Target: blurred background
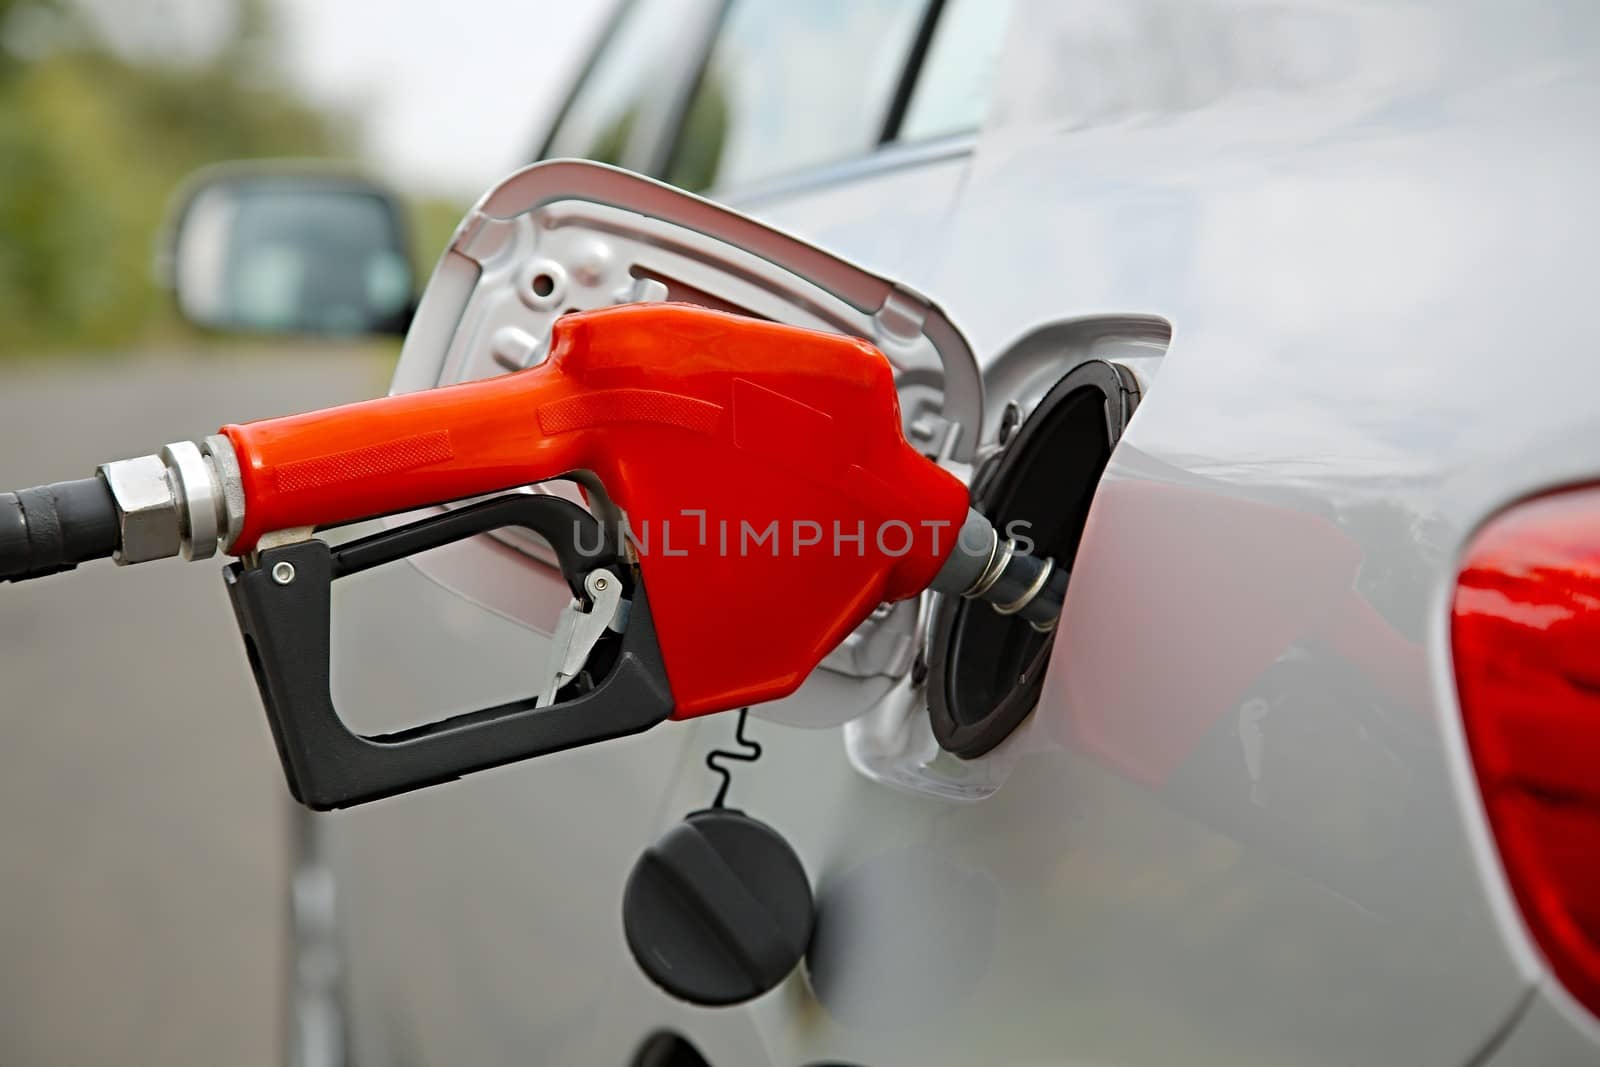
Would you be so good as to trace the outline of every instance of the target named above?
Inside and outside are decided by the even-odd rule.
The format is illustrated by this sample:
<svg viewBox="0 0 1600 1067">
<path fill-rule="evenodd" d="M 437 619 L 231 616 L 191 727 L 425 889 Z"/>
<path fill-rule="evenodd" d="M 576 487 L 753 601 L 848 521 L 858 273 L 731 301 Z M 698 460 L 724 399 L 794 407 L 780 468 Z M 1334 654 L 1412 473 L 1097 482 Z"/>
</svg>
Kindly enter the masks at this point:
<svg viewBox="0 0 1600 1067">
<path fill-rule="evenodd" d="M 281 156 L 344 159 L 389 182 L 408 203 L 415 268 L 425 276 L 463 210 L 498 177 L 534 157 L 552 113 L 612 6 L 609 1 L 551 3 L 517 0 L 0 0 L 0 485 L 17 487 L 89 474 L 97 463 L 210 432 L 219 424 L 381 394 L 399 346 L 396 341 L 258 341 L 209 335 L 184 325 L 150 269 L 173 192 L 192 170 L 215 161 Z M 0 1064 L 267 1064 L 279 1062 L 290 809 L 215 566 L 113 570 L 101 564 L 68 579 L 6 586 L 0 612 Z"/>
<path fill-rule="evenodd" d="M 412 199 L 419 264 L 429 265 L 464 208 L 497 177 L 534 157 L 549 117 L 611 4 L 473 0 L 322 3 L 318 0 L 0 0 L 0 344 L 0 356 L 113 349 L 172 340 L 191 341 L 152 284 L 150 264 L 169 198 L 185 176 L 207 162 L 258 157 L 329 157 L 359 161 Z"/>
</svg>

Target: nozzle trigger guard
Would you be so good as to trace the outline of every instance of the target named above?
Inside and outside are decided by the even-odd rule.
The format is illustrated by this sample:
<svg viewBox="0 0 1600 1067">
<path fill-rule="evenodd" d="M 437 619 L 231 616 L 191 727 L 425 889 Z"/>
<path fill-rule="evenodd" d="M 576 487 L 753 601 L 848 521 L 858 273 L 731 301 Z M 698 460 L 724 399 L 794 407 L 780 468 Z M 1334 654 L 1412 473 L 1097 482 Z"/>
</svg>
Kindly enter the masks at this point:
<svg viewBox="0 0 1600 1067">
<path fill-rule="evenodd" d="M 564 702 L 537 708 L 537 695 L 388 734 L 367 736 L 349 730 L 333 705 L 329 686 L 331 581 L 497 528 L 518 526 L 539 534 L 555 548 L 564 577 L 576 596 L 584 596 L 583 576 L 608 564 L 626 581 L 630 570 L 609 541 L 599 554 L 578 554 L 577 544 L 600 545 L 603 531 L 593 517 L 572 502 L 553 496 L 510 494 L 336 546 L 314 539 L 261 551 L 255 566 L 232 563 L 223 575 L 293 797 L 315 811 L 348 807 L 456 779 L 469 773 L 645 730 L 671 715 L 674 706 L 642 581 L 634 580 L 626 626 L 614 664 L 596 688 Z"/>
</svg>

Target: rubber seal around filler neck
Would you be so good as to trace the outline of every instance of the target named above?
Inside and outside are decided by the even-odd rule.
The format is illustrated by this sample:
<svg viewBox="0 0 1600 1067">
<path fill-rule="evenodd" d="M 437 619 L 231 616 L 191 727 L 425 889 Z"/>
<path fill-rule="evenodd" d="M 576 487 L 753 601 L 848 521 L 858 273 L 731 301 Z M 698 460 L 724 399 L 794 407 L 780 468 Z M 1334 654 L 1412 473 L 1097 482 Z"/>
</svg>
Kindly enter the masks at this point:
<svg viewBox="0 0 1600 1067">
<path fill-rule="evenodd" d="M 972 491 L 973 505 L 1005 533 L 1009 522 L 1022 518 L 1041 539 L 1034 552 L 1054 557 L 1057 567 L 1071 567 L 1088 508 L 1104 467 L 1140 398 L 1136 380 L 1128 369 L 1102 360 L 1092 360 L 1075 366 L 1043 397 L 1006 446 L 975 474 Z M 1038 701 L 1055 634 L 1041 634 L 1020 618 L 997 614 L 987 605 L 946 595 L 937 601 L 930 633 L 928 699 L 932 730 L 941 747 L 966 760 L 984 755 L 1009 736 L 1027 717 Z M 1056 454 L 1068 435 L 1092 442 L 1093 456 Z M 1048 499 L 1039 499 L 1038 480 L 1058 467 L 1063 473 L 1061 482 L 1048 477 Z M 1092 424 L 1064 427 L 1059 420 L 1098 416 Z M 1072 478 L 1074 463 L 1092 465 Z"/>
</svg>

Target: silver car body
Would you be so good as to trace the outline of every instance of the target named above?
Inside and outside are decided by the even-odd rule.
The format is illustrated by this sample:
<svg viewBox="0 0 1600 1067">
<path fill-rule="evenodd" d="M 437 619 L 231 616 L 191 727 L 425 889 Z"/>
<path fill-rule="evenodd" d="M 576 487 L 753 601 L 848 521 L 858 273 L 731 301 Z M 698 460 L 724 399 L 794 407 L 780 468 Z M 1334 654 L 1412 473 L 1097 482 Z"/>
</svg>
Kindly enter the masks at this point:
<svg viewBox="0 0 1600 1067">
<path fill-rule="evenodd" d="M 356 1064 L 626 1064 L 651 1032 L 686 1034 L 712 1064 L 1567 1064 L 1600 1060 L 1600 1027 L 1555 984 L 1522 930 L 1487 832 L 1458 720 L 1446 611 L 1464 541 L 1485 518 L 1519 497 L 1600 474 L 1600 323 L 1590 311 L 1600 237 L 1600 11 L 1584 1 L 1045 0 L 1017 4 L 989 120 L 975 138 L 886 150 L 859 165 L 734 201 L 737 207 L 939 299 L 973 344 L 985 377 L 986 431 L 1078 361 L 1112 357 L 1134 369 L 1144 395 L 1095 495 L 1041 703 L 1020 731 L 978 765 L 983 787 L 962 798 L 873 774 L 872 724 L 754 723 L 766 755 L 735 775 L 732 802 L 783 831 L 806 861 L 827 926 L 810 967 L 746 1007 L 706 1011 L 672 1001 L 642 977 L 621 940 L 620 887 L 637 852 L 715 791 L 701 759 L 733 731 L 725 716 L 534 761 L 320 821 L 336 884 L 349 1045 Z M 344 659 L 395 664 L 450 640 L 468 648 L 417 699 L 462 703 L 460 691 L 526 686 L 544 641 L 414 576 L 349 608 Z M 351 677 L 345 687 L 375 708 L 418 683 Z M 406 612 L 406 634 L 369 624 Z"/>
</svg>

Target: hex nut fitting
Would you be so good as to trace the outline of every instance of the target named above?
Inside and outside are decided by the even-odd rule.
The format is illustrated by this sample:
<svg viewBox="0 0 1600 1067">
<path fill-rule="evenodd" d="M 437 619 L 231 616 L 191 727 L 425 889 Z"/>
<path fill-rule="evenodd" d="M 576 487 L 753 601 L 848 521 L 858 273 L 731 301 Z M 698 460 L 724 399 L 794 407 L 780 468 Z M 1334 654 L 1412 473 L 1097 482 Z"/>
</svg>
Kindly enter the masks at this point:
<svg viewBox="0 0 1600 1067">
<path fill-rule="evenodd" d="M 116 502 L 119 528 L 119 546 L 113 557 L 118 564 L 138 563 L 178 555 L 182 545 L 177 499 L 164 462 L 158 456 L 149 455 L 100 465 L 99 472 L 106 481 Z"/>
<path fill-rule="evenodd" d="M 118 516 L 119 547 L 113 558 L 120 564 L 138 563 L 182 554 L 187 560 L 206 559 L 231 546 L 244 526 L 244 496 L 237 458 L 226 436 L 213 435 L 199 445 L 186 441 L 169 444 L 158 454 L 103 464 L 99 469 L 115 500 Z"/>
</svg>

